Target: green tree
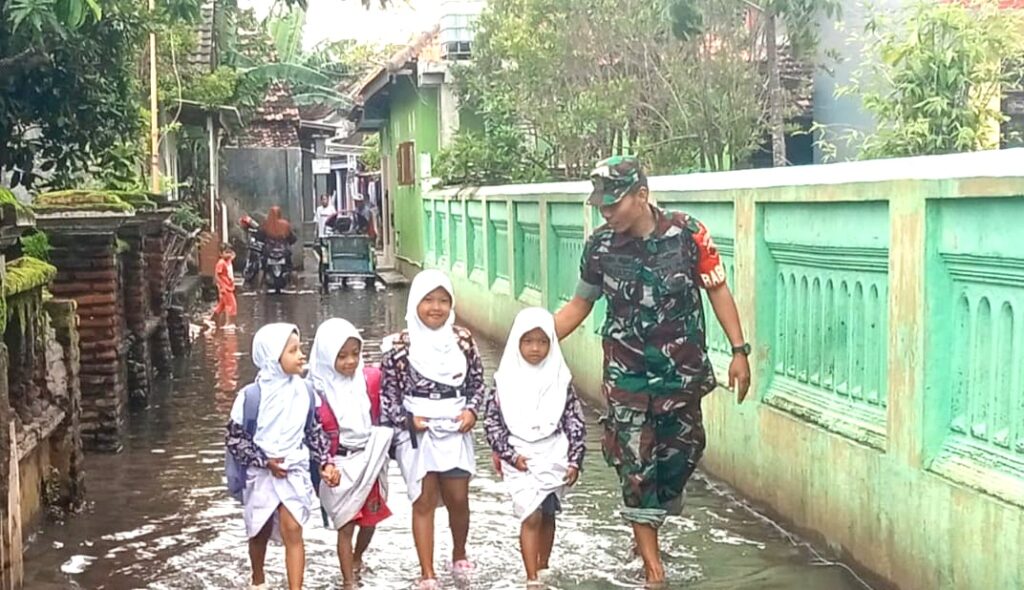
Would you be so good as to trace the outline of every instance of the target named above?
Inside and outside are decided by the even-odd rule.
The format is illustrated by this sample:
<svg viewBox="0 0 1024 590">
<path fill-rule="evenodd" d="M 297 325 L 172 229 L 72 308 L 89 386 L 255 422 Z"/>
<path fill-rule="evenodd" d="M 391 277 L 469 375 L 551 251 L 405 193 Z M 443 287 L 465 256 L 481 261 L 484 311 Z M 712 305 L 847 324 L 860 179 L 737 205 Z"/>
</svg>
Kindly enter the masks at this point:
<svg viewBox="0 0 1024 590">
<path fill-rule="evenodd" d="M 782 84 L 780 69 L 780 48 L 786 48 L 795 60 L 812 60 L 815 56 L 819 39 L 819 27 L 822 17 L 836 21 L 842 16 L 839 0 L 751 0 L 740 2 L 727 2 L 733 12 L 746 23 L 745 27 L 753 40 L 748 59 L 764 60 L 764 85 L 767 90 L 765 99 L 768 127 L 772 140 L 773 163 L 776 167 L 788 164 L 785 141 L 787 109 L 787 94 Z M 673 32 L 678 38 L 689 39 L 704 33 L 704 14 L 712 3 L 700 0 L 667 0 Z"/>
<path fill-rule="evenodd" d="M 630 139 L 630 124 L 640 107 L 635 100 L 639 92 L 634 84 L 644 49 L 650 46 L 650 36 L 665 24 L 660 12 L 649 5 L 621 0 L 494 0 L 481 15 L 473 50 L 473 68 L 480 81 L 476 86 L 486 93 L 509 96 L 520 119 L 531 127 L 545 144 L 555 146 L 556 156 L 570 177 L 580 176 L 596 158 L 626 149 Z"/>
<path fill-rule="evenodd" d="M 533 182 L 549 178 L 549 172 L 546 164 L 550 159 L 550 154 L 540 150 L 529 142 L 521 120 L 514 106 L 515 96 L 499 85 L 491 84 L 474 69 L 463 67 L 454 69 L 462 107 L 477 115 L 480 124 L 462 126 L 456 134 L 451 145 L 445 147 L 438 155 L 435 172 L 445 185 L 478 185 Z"/>
<path fill-rule="evenodd" d="M 0 0 L 0 146 L 0 172 L 11 174 L 10 184 L 32 186 L 43 174 L 49 184 L 59 187 L 71 186 L 84 171 L 105 167 L 114 149 L 121 149 L 140 139 L 138 68 L 144 35 L 151 20 L 137 2 L 110 0 L 99 3 L 69 0 L 58 2 L 30 2 L 26 0 Z"/>
<path fill-rule="evenodd" d="M 686 22 L 680 21 L 678 12 L 673 12 L 672 33 L 676 38 L 652 47 L 650 53 L 658 56 L 655 67 L 640 69 L 646 77 L 642 87 L 646 88 L 637 150 L 660 171 L 677 173 L 693 170 L 719 171 L 744 166 L 765 131 L 764 102 L 765 96 L 757 62 L 749 58 L 758 39 L 751 29 L 742 25 L 745 7 L 732 0 L 700 0 L 687 4 Z"/>
<path fill-rule="evenodd" d="M 643 156 L 656 172 L 727 169 L 744 165 L 766 131 L 766 95 L 758 55 L 762 34 L 744 18 L 751 5 L 740 0 L 673 0 L 642 4 L 625 0 L 495 0 L 480 18 L 472 66 L 459 77 L 479 99 L 471 108 L 502 112 L 487 103 L 487 97 L 502 97 L 517 123 L 524 123 L 539 136 L 542 145 L 551 145 L 569 177 L 582 177 L 595 159 L 615 153 L 635 152 Z"/>
<path fill-rule="evenodd" d="M 271 82 L 285 82 L 291 88 L 294 102 L 299 105 L 325 104 L 342 110 L 352 106 L 346 88 L 365 72 L 365 63 L 383 61 L 385 54 L 392 47 L 369 44 L 362 44 L 349 40 L 323 42 L 306 51 L 302 44 L 306 13 L 300 6 L 279 6 L 258 25 L 258 34 L 270 42 L 256 51 L 249 49 L 232 55 L 231 61 L 238 74 L 240 87 L 266 88 Z"/>
<path fill-rule="evenodd" d="M 364 150 L 359 157 L 359 162 L 363 170 L 368 172 L 379 171 L 381 166 L 380 138 L 379 134 L 373 134 L 364 137 L 363 146 Z"/>
<path fill-rule="evenodd" d="M 860 95 L 865 108 L 874 115 L 878 127 L 867 135 L 854 131 L 848 135 L 847 141 L 862 142 L 860 153 L 861 158 L 878 158 L 961 152 L 997 148 L 999 139 L 998 127 L 1005 117 L 1000 113 L 999 101 L 1003 88 L 1020 84 L 1024 59 L 1024 16 L 1018 11 L 1000 10 L 994 0 L 970 4 L 917 2 L 892 16 L 880 11 L 872 12 L 863 36 L 865 50 L 863 62 L 852 83 L 839 91 L 840 95 Z"/>
</svg>

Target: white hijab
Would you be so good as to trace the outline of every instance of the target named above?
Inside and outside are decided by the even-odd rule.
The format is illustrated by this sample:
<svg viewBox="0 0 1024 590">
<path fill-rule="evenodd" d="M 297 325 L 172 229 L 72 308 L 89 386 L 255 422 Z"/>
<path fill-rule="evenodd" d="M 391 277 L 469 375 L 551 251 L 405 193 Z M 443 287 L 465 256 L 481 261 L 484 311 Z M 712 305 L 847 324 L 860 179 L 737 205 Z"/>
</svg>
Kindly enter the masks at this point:
<svg viewBox="0 0 1024 590">
<path fill-rule="evenodd" d="M 528 442 L 534 442 L 546 438 L 556 431 L 563 416 L 572 375 L 564 360 L 555 331 L 554 317 L 545 309 L 534 307 L 522 310 L 515 319 L 498 369 L 494 376 L 497 388 L 497 396 L 503 418 L 512 435 Z M 551 343 L 548 355 L 539 365 L 531 365 L 520 353 L 520 340 L 526 333 L 538 328 L 544 331 Z"/>
<path fill-rule="evenodd" d="M 261 395 L 254 442 L 270 457 L 283 457 L 302 449 L 306 421 L 309 411 L 309 394 L 301 377 L 285 373 L 279 361 L 291 335 L 300 333 L 295 325 L 284 323 L 271 323 L 260 328 L 253 337 L 252 358 L 258 370 L 256 381 L 260 389 Z M 232 420 L 241 425 L 244 421 L 244 395 L 239 395 L 231 414 Z"/>
<path fill-rule="evenodd" d="M 458 343 L 458 339 L 454 331 L 454 290 L 450 280 L 444 273 L 436 270 L 424 270 L 417 274 L 412 283 L 408 300 L 406 319 L 409 338 L 409 361 L 419 374 L 433 381 L 455 387 L 461 386 L 467 376 L 467 360 Z M 429 294 L 439 288 L 445 289 L 452 298 L 452 310 L 444 325 L 436 331 L 428 327 L 420 319 L 417 309 L 420 302 Z"/>
<path fill-rule="evenodd" d="M 333 318 L 322 323 L 317 330 L 312 347 L 309 376 L 315 388 L 323 394 L 339 425 L 339 442 L 344 448 L 355 449 L 363 448 L 368 440 L 372 426 L 371 409 L 364 372 L 364 364 L 361 357 L 353 377 L 346 377 L 335 369 L 336 358 L 341 349 L 349 339 L 356 339 L 362 347 L 363 340 L 357 328 L 345 319 Z"/>
</svg>

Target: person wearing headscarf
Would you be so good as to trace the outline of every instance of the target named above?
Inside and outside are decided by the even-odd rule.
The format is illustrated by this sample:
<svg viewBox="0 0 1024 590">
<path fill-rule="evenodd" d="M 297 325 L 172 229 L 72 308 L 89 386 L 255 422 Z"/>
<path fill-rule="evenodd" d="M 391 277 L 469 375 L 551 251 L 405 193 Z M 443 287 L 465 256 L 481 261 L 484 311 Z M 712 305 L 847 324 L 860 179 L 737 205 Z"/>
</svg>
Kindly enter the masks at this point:
<svg viewBox="0 0 1024 590">
<path fill-rule="evenodd" d="M 555 333 L 554 319 L 551 313 L 541 308 L 527 308 L 520 312 L 513 323 L 499 367 L 494 376 L 496 386 L 489 398 L 485 412 L 485 432 L 494 454 L 494 462 L 503 478 L 512 502 L 513 513 L 521 521 L 520 544 L 529 585 L 539 581 L 539 571 L 547 569 L 555 536 L 556 518 L 566 491 L 578 478 L 584 455 L 586 430 L 580 400 L 572 384 L 572 375 L 566 364 Z"/>
<path fill-rule="evenodd" d="M 283 241 L 291 244 L 295 242 L 296 238 L 292 229 L 290 222 L 284 218 L 281 207 L 275 205 L 270 208 L 266 219 L 262 227 L 268 239 Z"/>
<path fill-rule="evenodd" d="M 471 433 L 485 390 L 482 361 L 470 331 L 454 325 L 454 290 L 448 277 L 438 270 L 423 270 L 412 281 L 407 307 L 406 330 L 394 337 L 382 360 L 382 422 L 396 429 L 395 454 L 413 504 L 413 534 L 421 569 L 420 588 L 427 589 L 438 587 L 433 566 L 434 512 L 442 504 L 447 507 L 453 540 L 452 571 L 459 576 L 467 575 L 474 569 L 465 552 L 469 523 L 468 481 L 475 472 L 475 457 Z"/>
<path fill-rule="evenodd" d="M 284 323 L 271 323 L 260 328 L 253 337 L 252 358 L 258 370 L 255 383 L 239 392 L 231 409 L 226 438 L 227 449 L 239 463 L 246 466 L 246 485 L 243 493 L 244 517 L 252 570 L 252 589 L 266 589 L 264 567 L 267 544 L 271 538 L 285 544 L 288 585 L 291 590 L 299 590 L 302 586 L 305 560 L 302 530 L 310 515 L 315 500 L 310 471 L 311 458 L 320 467 L 323 480 L 336 482 L 339 474 L 330 461 L 329 439 L 316 418 L 309 391 L 301 376 L 305 363 L 296 326 Z M 253 433 L 246 429 L 246 421 L 254 418 L 245 415 L 246 398 L 255 391 L 260 395 Z"/>
<path fill-rule="evenodd" d="M 378 368 L 365 365 L 362 358 L 363 340 L 357 328 L 345 319 L 331 318 L 320 325 L 314 338 L 308 379 L 322 400 L 318 412 L 331 441 L 331 454 L 340 473 L 340 483 L 334 487 L 322 481 L 319 492 L 328 527 L 338 531 L 338 554 L 345 588 L 354 588 L 364 553 L 368 547 L 377 524 L 392 514 L 386 503 L 387 493 L 387 461 L 393 433 L 392 428 L 378 426 L 380 415 L 380 372 Z M 352 543 L 354 530 L 357 525 L 360 531 L 354 549 Z"/>
<path fill-rule="evenodd" d="M 265 277 L 267 276 L 267 263 L 271 257 L 283 256 L 284 262 L 284 268 L 292 284 L 297 280 L 296 274 L 290 272 L 294 269 L 293 260 L 293 255 L 291 246 L 295 244 L 297 238 L 290 223 L 283 216 L 280 206 L 272 206 L 269 210 L 267 217 L 261 228 L 267 240 L 263 253 L 262 263 Z"/>
</svg>

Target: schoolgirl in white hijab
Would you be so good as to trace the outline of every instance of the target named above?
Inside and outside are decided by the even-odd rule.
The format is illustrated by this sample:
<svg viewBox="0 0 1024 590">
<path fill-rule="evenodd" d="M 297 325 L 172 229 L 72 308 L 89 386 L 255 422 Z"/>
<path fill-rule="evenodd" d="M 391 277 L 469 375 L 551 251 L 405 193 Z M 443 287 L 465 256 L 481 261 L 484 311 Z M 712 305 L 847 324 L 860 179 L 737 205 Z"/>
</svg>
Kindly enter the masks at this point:
<svg viewBox="0 0 1024 590">
<path fill-rule="evenodd" d="M 260 397 L 254 433 L 250 436 L 244 429 L 246 396 L 251 387 L 244 388 L 236 398 L 230 414 L 227 442 L 230 452 L 247 467 L 246 487 L 243 494 L 244 516 L 252 563 L 252 588 L 264 588 L 265 579 L 263 569 L 267 541 L 272 538 L 285 544 L 289 588 L 298 589 L 302 587 L 304 564 L 302 529 L 309 517 L 315 501 L 310 474 L 311 453 L 324 468 L 321 474 L 326 479 L 333 480 L 337 473 L 328 463 L 326 436 L 315 420 L 308 432 L 306 427 L 310 416 L 310 394 L 301 376 L 306 361 L 300 347 L 298 329 L 293 324 L 273 323 L 260 328 L 254 336 L 252 358 L 258 370 L 256 383 Z"/>
<path fill-rule="evenodd" d="M 395 453 L 413 506 L 413 529 L 422 575 L 420 588 L 435 588 L 437 583 L 433 565 L 433 521 L 435 508 L 443 503 L 447 506 L 453 538 L 452 569 L 457 574 L 466 574 L 474 568 L 467 558 L 465 546 L 469 522 L 468 483 L 475 470 L 475 455 L 470 431 L 476 421 L 476 409 L 484 395 L 483 368 L 475 344 L 467 330 L 454 326 L 454 290 L 448 276 L 436 270 L 425 270 L 418 274 L 411 285 L 407 308 L 407 330 L 398 336 L 394 348 L 385 352 L 381 366 L 383 418 L 396 429 Z"/>
<path fill-rule="evenodd" d="M 363 339 L 354 325 L 340 318 L 331 318 L 320 325 L 315 336 L 308 378 L 326 403 L 319 410 L 322 420 L 333 439 L 334 461 L 340 472 L 340 483 L 334 487 L 322 481 L 319 492 L 321 503 L 328 517 L 330 527 L 338 532 L 338 549 L 345 587 L 353 586 L 362 555 L 354 551 L 352 541 L 355 526 L 359 526 L 360 546 L 369 545 L 375 525 L 392 514 L 387 507 L 387 464 L 393 429 L 374 425 L 373 416 L 374 409 L 373 398 L 379 400 L 379 369 L 365 366 L 362 357 Z"/>
<path fill-rule="evenodd" d="M 555 532 L 555 518 L 568 487 L 575 483 L 584 453 L 585 427 L 578 397 L 571 384 L 572 376 L 559 347 L 552 313 L 540 308 L 526 308 L 518 314 L 512 326 L 495 380 L 496 387 L 487 407 L 485 425 L 488 441 L 498 459 L 505 486 L 511 498 L 514 515 L 521 520 L 520 543 L 529 582 L 537 580 L 539 570 L 546 569 Z"/>
</svg>

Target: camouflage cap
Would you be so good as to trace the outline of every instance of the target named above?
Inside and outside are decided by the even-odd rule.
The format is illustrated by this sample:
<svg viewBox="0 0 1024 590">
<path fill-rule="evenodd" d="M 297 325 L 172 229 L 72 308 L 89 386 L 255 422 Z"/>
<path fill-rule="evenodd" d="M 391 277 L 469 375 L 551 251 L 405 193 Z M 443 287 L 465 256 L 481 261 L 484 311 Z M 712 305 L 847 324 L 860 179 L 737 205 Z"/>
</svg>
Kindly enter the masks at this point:
<svg viewBox="0 0 1024 590">
<path fill-rule="evenodd" d="M 645 179 L 639 159 L 634 156 L 613 156 L 597 163 L 590 176 L 594 188 L 588 199 L 588 204 L 598 207 L 612 205 L 643 184 Z"/>
</svg>

